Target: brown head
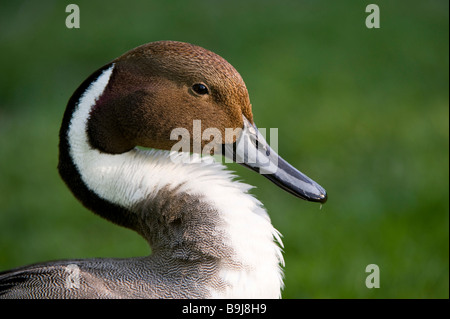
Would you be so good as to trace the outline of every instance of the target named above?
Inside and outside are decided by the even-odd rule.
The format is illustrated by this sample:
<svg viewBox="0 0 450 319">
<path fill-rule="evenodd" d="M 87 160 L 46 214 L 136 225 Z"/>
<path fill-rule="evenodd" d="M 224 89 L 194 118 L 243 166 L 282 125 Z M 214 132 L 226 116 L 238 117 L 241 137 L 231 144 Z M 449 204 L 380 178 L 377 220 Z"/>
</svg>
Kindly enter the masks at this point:
<svg viewBox="0 0 450 319">
<path fill-rule="evenodd" d="M 60 170 L 64 171 L 65 163 L 69 162 L 67 132 L 76 105 L 88 89 L 106 69 L 112 70 L 101 94 L 96 100 L 90 111 L 87 127 L 87 133 L 90 146 L 104 153 L 119 154 L 127 152 L 138 146 L 167 150 L 171 150 L 178 141 L 173 139 L 172 132 L 180 128 L 189 133 L 189 151 L 201 152 L 208 143 L 208 150 L 218 150 L 225 151 L 225 156 L 262 174 L 283 189 L 303 199 L 311 201 L 325 202 L 327 198 L 326 191 L 319 185 L 278 156 L 270 147 L 258 131 L 253 121 L 251 106 L 245 83 L 239 73 L 223 58 L 212 52 L 192 44 L 170 41 L 160 41 L 143 45 L 124 54 L 94 73 L 79 87 L 70 100 L 64 117 L 60 135 Z M 194 121 L 200 120 L 201 131 L 212 128 L 219 133 L 219 138 L 215 135 L 210 137 L 194 130 Z M 201 145 L 201 150 L 196 149 L 195 145 Z M 66 180 L 71 178 L 68 173 Z M 210 145 L 212 139 L 215 145 Z"/>
<path fill-rule="evenodd" d="M 226 60 L 214 53 L 198 46 L 186 43 L 170 41 L 160 41 L 143 45 L 128 52 L 113 61 L 114 71 L 107 87 L 92 112 L 89 127 L 89 135 L 92 145 L 101 150 L 110 153 L 122 153 L 138 145 L 146 147 L 169 150 L 177 141 L 169 139 L 171 132 L 176 128 L 184 128 L 192 132 L 193 120 L 201 120 L 201 129 L 216 128 L 221 132 L 222 143 L 233 143 L 237 137 L 226 140 L 225 128 L 243 128 L 243 116 L 253 123 L 252 111 L 247 89 L 241 76 Z M 201 140 L 202 148 L 209 140 Z M 192 139 L 201 138 L 191 134 Z"/>
</svg>

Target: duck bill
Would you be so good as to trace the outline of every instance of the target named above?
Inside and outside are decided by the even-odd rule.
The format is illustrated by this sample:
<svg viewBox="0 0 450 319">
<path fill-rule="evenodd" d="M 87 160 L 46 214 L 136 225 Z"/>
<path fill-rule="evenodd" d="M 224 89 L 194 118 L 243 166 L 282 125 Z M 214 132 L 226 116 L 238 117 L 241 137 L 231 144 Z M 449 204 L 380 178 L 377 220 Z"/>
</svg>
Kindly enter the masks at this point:
<svg viewBox="0 0 450 319">
<path fill-rule="evenodd" d="M 315 202 L 325 203 L 327 199 L 326 190 L 313 180 L 292 166 L 275 152 L 268 144 L 255 125 L 250 123 L 244 116 L 244 125 L 241 134 L 234 144 L 224 144 L 224 155 L 235 162 L 253 170 L 267 178 L 275 184 L 286 191 L 302 199 Z"/>
</svg>

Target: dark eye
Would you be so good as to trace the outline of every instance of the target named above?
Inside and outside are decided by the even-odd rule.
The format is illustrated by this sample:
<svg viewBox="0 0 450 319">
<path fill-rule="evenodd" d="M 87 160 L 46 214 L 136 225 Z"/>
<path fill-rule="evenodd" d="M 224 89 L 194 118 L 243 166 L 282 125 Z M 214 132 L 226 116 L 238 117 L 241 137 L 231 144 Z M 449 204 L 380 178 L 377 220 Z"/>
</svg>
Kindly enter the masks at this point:
<svg viewBox="0 0 450 319">
<path fill-rule="evenodd" d="M 204 95 L 209 93 L 207 86 L 201 83 L 197 83 L 193 85 L 192 88 L 193 91 L 200 95 Z"/>
</svg>

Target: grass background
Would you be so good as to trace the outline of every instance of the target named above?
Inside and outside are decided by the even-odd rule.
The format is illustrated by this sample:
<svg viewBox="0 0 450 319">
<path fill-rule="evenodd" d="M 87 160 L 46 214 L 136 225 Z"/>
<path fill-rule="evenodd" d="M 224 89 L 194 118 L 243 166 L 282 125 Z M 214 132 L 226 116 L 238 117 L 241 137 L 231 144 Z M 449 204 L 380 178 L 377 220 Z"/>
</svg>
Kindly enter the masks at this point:
<svg viewBox="0 0 450 319">
<path fill-rule="evenodd" d="M 234 164 L 230 165 L 245 181 L 257 187 L 253 192 L 265 205 L 276 228 L 284 235 L 286 268 L 284 298 L 449 298 L 449 105 L 448 94 L 449 22 L 447 1 L 397 1 L 377 0 L 381 13 L 381 29 L 366 29 L 365 24 L 367 1 L 173 1 L 76 1 L 81 10 L 81 29 L 65 28 L 65 1 L 1 1 L 0 7 L 0 270 L 42 261 L 69 258 L 138 256 L 150 253 L 146 243 L 135 233 L 105 221 L 85 209 L 74 199 L 56 173 L 59 125 L 68 99 L 77 86 L 93 71 L 129 49 L 147 42 L 168 39 L 194 43 L 220 54 L 238 69 L 248 87 L 258 127 L 279 127 L 279 154 L 326 188 L 330 199 L 320 211 L 319 205 L 299 200 L 277 188 L 264 178 Z M 367 289 L 365 267 L 373 262 L 380 267 L 381 285 L 380 289 Z"/>
</svg>

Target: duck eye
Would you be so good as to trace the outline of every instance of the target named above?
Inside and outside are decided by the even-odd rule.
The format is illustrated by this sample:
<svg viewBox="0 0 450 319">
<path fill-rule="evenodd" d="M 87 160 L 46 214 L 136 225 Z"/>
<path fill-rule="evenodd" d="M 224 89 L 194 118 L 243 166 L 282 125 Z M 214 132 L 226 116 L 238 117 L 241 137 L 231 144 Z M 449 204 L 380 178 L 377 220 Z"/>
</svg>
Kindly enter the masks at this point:
<svg viewBox="0 0 450 319">
<path fill-rule="evenodd" d="M 209 93 L 207 86 L 201 83 L 197 83 L 193 85 L 192 88 L 193 91 L 200 95 L 204 95 Z"/>
</svg>

